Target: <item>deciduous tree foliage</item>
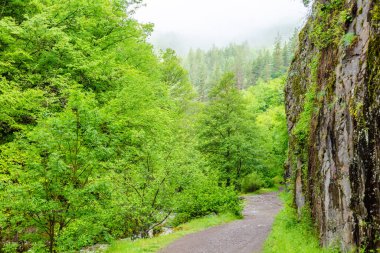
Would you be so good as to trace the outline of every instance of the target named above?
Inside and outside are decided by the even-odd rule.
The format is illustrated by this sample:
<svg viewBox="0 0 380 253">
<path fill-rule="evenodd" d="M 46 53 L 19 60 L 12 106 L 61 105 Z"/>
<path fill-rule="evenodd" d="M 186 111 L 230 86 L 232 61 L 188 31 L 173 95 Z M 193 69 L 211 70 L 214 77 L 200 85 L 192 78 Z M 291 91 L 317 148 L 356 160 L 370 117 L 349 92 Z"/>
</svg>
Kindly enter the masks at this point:
<svg viewBox="0 0 380 253">
<path fill-rule="evenodd" d="M 219 84 L 214 87 L 210 93 L 209 101 L 205 108 L 202 116 L 200 122 L 199 132 L 200 136 L 200 150 L 207 160 L 210 167 L 218 172 L 220 183 L 229 186 L 234 186 L 239 189 L 239 182 L 242 176 L 246 175 L 252 165 L 251 160 L 254 156 L 253 143 L 254 139 L 252 135 L 253 129 L 248 128 L 251 126 L 246 109 L 246 105 L 241 92 L 238 88 L 236 77 L 231 73 L 227 73 L 222 78 Z"/>
<path fill-rule="evenodd" d="M 195 112 L 194 93 L 187 77 L 173 51 L 168 51 L 159 56 L 154 54 L 151 46 L 145 41 L 151 30 L 151 25 L 141 25 L 129 16 L 139 1 L 106 0 L 102 1 L 74 0 L 70 1 L 45 0 L 41 1 L 5 1 L 0 7 L 0 238 L 0 252 L 74 252 L 85 246 L 118 238 L 147 236 L 149 231 L 162 224 L 167 218 L 174 215 L 179 223 L 196 216 L 227 211 L 239 213 L 240 207 L 237 195 L 232 189 L 220 187 L 213 175 L 209 175 L 202 155 L 196 150 L 197 140 L 194 136 L 193 116 Z"/>
<path fill-rule="evenodd" d="M 283 170 L 286 159 L 286 153 L 288 141 L 285 116 L 284 97 L 283 91 L 285 82 L 285 77 L 280 77 L 267 82 L 261 82 L 256 85 L 249 88 L 245 94 L 245 97 L 248 102 L 248 109 L 253 115 L 255 128 L 257 137 L 253 147 L 257 151 L 256 158 L 255 171 L 264 176 L 268 184 L 277 183 L 268 181 L 268 179 L 277 181 L 282 179 Z"/>
<path fill-rule="evenodd" d="M 189 73 L 181 66 L 181 61 L 171 49 L 156 55 L 146 39 L 152 31 L 152 26 L 139 23 L 130 16 L 140 4 L 141 0 L 79 0 L 63 1 L 53 0 L 29 1 L 7 0 L 0 3 L 0 252 L 76 252 L 83 247 L 120 238 L 146 237 L 167 222 L 175 225 L 196 217 L 212 213 L 229 212 L 239 214 L 242 209 L 236 191 L 273 185 L 282 173 L 286 146 L 286 132 L 282 94 L 283 79 L 269 80 L 282 74 L 290 61 L 292 42 L 284 45 L 278 40 L 274 51 L 265 50 L 258 52 L 246 45 L 232 45 L 225 49 L 214 48 L 207 53 L 200 50 L 190 52 L 185 64 Z"/>
<path fill-rule="evenodd" d="M 200 115 L 198 130 L 199 138 L 199 149 L 212 172 L 216 173 L 220 184 L 234 187 L 239 190 L 246 191 L 256 190 L 264 186 L 270 187 L 282 181 L 287 149 L 287 132 L 285 114 L 283 89 L 285 81 L 283 77 L 266 82 L 262 81 L 256 85 L 242 91 L 238 89 L 235 75 L 227 72 L 216 86 L 212 89 Z"/>
</svg>

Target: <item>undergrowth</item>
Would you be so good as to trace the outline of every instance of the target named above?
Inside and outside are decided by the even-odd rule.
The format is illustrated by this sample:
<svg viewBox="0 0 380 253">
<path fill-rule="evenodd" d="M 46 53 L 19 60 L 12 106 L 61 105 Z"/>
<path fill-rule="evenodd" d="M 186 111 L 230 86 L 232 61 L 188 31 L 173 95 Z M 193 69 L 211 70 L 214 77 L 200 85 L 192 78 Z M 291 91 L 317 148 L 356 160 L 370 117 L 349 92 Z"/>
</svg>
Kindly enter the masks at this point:
<svg viewBox="0 0 380 253">
<path fill-rule="evenodd" d="M 277 252 L 285 253 L 336 253 L 340 251 L 332 249 L 325 249 L 321 248 L 318 239 L 312 220 L 307 211 L 303 212 L 302 219 L 299 219 L 296 211 L 292 206 L 292 195 L 284 192 L 279 195 L 284 203 L 284 208 L 278 215 L 275 220 L 272 231 L 265 243 L 263 253 L 279 253 Z"/>
<path fill-rule="evenodd" d="M 146 239 L 139 239 L 134 241 L 130 240 L 123 240 L 115 241 L 106 252 L 107 253 L 151 253 L 156 252 L 161 249 L 165 247 L 174 241 L 188 234 L 197 232 L 205 229 L 211 227 L 219 225 L 230 222 L 239 218 L 238 216 L 228 213 L 217 215 L 211 215 L 201 218 L 193 220 L 187 223 L 181 225 L 175 228 L 173 233 L 169 234 Z"/>
<path fill-rule="evenodd" d="M 312 40 L 319 49 L 323 49 L 328 47 L 333 44 L 338 45 L 342 38 L 345 34 L 345 24 L 351 21 L 352 17 L 349 11 L 345 9 L 345 5 L 343 0 L 334 0 L 324 3 L 317 3 L 315 9 L 316 7 L 316 14 L 312 24 L 312 32 L 310 35 Z"/>
</svg>

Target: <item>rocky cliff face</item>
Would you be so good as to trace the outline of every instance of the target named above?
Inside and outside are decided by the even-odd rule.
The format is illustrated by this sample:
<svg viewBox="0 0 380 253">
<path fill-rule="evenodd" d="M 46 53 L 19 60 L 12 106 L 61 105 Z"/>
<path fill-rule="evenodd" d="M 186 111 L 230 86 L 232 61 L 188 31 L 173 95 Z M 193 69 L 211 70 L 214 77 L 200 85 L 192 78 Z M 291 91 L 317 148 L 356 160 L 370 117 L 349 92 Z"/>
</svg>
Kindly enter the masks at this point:
<svg viewBox="0 0 380 253">
<path fill-rule="evenodd" d="M 380 0 L 317 0 L 313 6 L 313 12 L 300 35 L 299 48 L 290 69 L 286 91 L 288 129 L 290 137 L 289 150 L 289 175 L 291 175 L 295 186 L 295 202 L 299 210 L 309 207 L 319 231 L 323 246 L 339 246 L 343 252 L 362 249 L 369 253 L 380 248 Z"/>
</svg>

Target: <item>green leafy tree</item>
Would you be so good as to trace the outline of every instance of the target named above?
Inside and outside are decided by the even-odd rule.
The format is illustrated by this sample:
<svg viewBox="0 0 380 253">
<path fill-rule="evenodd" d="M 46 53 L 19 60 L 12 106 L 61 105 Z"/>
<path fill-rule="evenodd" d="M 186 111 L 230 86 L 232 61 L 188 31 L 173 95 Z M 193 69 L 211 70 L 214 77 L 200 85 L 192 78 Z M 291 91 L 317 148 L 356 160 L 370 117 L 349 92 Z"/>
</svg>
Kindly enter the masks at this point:
<svg viewBox="0 0 380 253">
<path fill-rule="evenodd" d="M 201 50 L 191 51 L 184 64 L 189 69 L 189 75 L 171 49 L 157 56 L 146 39 L 152 31 L 152 25 L 140 24 L 131 16 L 143 1 L 137 0 L 115 0 L 27 1 L 5 0 L 0 5 L 0 129 L 0 252 L 75 252 L 86 246 L 119 238 L 145 237 L 170 219 L 175 225 L 198 216 L 229 211 L 238 214 L 241 210 L 236 191 L 242 182 L 251 188 L 253 179 L 260 183 L 277 175 L 284 145 L 281 102 L 277 103 L 277 90 L 270 82 L 266 88 L 259 80 L 269 80 L 273 71 L 273 54 L 270 50 L 255 51 L 246 44 L 232 44 L 225 48 L 214 48 L 206 52 Z M 255 83 L 259 88 L 253 92 L 243 90 Z M 194 89 L 198 92 L 198 102 L 194 101 Z M 268 152 L 260 160 L 259 151 Z M 222 77 L 227 70 L 234 73 Z M 271 142 L 264 141 L 269 135 Z M 270 142 L 277 146 L 271 149 Z"/>
<path fill-rule="evenodd" d="M 176 101 L 176 105 L 182 113 L 183 112 L 187 111 L 191 105 L 191 102 L 195 99 L 196 95 L 192 85 L 190 82 L 187 71 L 181 66 L 181 61 L 176 55 L 174 50 L 167 49 L 162 56 L 161 72 L 162 76 L 161 80 L 166 84 L 170 94 L 169 94 L 172 99 Z"/>
<path fill-rule="evenodd" d="M 253 144 L 257 154 L 253 171 L 263 176 L 265 181 L 270 185 L 274 183 L 273 181 L 276 177 L 281 179 L 286 158 L 287 142 L 288 142 L 286 122 L 284 103 L 284 98 L 283 89 L 285 81 L 283 77 L 266 82 L 260 82 L 255 86 L 249 88 L 245 95 L 247 102 L 247 106 L 255 122 L 256 138 Z"/>
<path fill-rule="evenodd" d="M 33 241 L 35 249 L 46 245 L 50 252 L 57 252 L 60 246 L 56 243 L 64 236 L 69 226 L 86 213 L 93 211 L 93 206 L 98 204 L 104 194 L 101 184 L 98 180 L 102 161 L 106 159 L 107 153 L 102 144 L 102 137 L 99 128 L 99 120 L 96 110 L 96 102 L 88 95 L 74 91 L 70 96 L 67 108 L 62 112 L 39 122 L 38 126 L 26 135 L 10 145 L 5 146 L 2 156 L 13 157 L 8 153 L 17 150 L 18 160 L 10 160 L 6 165 L 9 169 L 10 180 L 18 183 L 10 184 L 7 188 L 8 199 L 6 209 L 12 209 L 19 214 L 22 222 L 18 223 L 19 227 L 25 231 L 23 239 Z"/>
<path fill-rule="evenodd" d="M 242 95 L 236 86 L 236 81 L 235 77 L 231 72 L 224 75 L 219 84 L 214 87 L 210 94 L 210 101 L 205 107 L 203 114 L 200 121 L 199 131 L 200 145 L 199 149 L 212 169 L 216 170 L 219 177 L 220 183 L 239 188 L 239 180 L 241 176 L 246 174 L 249 169 L 250 163 L 249 159 L 254 155 L 251 147 L 252 135 L 251 137 L 252 130 L 248 128 L 249 121 L 246 116 L 245 105 Z"/>
</svg>

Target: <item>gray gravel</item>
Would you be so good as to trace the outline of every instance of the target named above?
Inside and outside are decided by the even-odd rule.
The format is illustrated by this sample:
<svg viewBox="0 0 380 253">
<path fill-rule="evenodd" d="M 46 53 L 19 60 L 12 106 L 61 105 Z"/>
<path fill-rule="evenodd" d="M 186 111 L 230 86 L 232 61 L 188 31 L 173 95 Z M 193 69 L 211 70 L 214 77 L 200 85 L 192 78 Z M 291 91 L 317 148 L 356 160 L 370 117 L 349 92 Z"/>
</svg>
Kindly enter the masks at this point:
<svg viewBox="0 0 380 253">
<path fill-rule="evenodd" d="M 277 192 L 265 194 L 245 197 L 245 208 L 243 212 L 244 219 L 236 221 L 223 225 L 215 227 L 196 233 L 188 235 L 176 241 L 163 250 L 159 251 L 161 253 L 250 253 L 261 252 L 264 243 L 270 231 L 275 215 L 279 212 L 282 207 L 281 203 L 277 196 Z"/>
</svg>

